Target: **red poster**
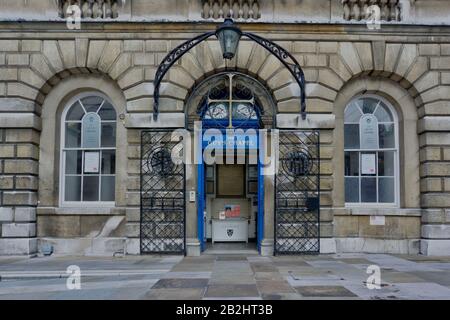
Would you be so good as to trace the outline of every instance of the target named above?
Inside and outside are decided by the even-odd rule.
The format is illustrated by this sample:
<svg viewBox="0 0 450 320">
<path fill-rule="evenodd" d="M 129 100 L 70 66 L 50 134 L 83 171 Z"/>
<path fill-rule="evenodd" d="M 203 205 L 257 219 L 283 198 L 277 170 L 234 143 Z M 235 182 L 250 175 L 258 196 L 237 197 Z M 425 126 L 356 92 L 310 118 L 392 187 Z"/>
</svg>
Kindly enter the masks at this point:
<svg viewBox="0 0 450 320">
<path fill-rule="evenodd" d="M 226 205 L 225 208 L 225 212 L 226 218 L 236 218 L 240 217 L 240 205 Z"/>
</svg>

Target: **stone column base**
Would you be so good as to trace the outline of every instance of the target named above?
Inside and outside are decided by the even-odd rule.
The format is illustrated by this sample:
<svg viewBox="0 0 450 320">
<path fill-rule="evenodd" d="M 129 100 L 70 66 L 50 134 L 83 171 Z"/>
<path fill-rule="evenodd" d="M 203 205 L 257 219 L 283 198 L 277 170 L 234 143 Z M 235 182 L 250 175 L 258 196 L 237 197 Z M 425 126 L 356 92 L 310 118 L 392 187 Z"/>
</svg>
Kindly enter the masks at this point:
<svg viewBox="0 0 450 320">
<path fill-rule="evenodd" d="M 450 239 L 439 240 L 437 239 L 422 239 L 420 242 L 420 253 L 424 255 L 431 256 L 450 256 Z"/>
<path fill-rule="evenodd" d="M 274 254 L 274 239 L 263 239 L 261 242 L 261 248 L 260 252 L 261 256 L 273 256 Z"/>
<path fill-rule="evenodd" d="M 4 238 L 0 238 L 0 255 L 20 255 L 35 256 L 37 252 L 37 238 L 16 238 L 12 239 Z"/>
<path fill-rule="evenodd" d="M 187 239 L 186 240 L 186 255 L 189 256 L 200 256 L 201 254 L 200 243 L 198 239 L 194 238 L 189 238 Z"/>
<path fill-rule="evenodd" d="M 320 238 L 320 253 L 323 254 L 327 254 L 336 253 L 336 240 L 333 238 Z"/>
</svg>

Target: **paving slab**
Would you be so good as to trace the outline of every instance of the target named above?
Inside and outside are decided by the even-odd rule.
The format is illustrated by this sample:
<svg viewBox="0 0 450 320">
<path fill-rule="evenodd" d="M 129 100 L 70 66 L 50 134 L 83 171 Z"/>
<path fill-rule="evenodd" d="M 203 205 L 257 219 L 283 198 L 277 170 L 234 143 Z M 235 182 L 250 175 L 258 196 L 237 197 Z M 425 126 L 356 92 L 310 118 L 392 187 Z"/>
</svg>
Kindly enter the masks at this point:
<svg viewBox="0 0 450 320">
<path fill-rule="evenodd" d="M 175 289 L 171 288 L 172 289 L 153 289 L 146 293 L 145 295 L 141 296 L 141 299 L 148 300 L 199 300 L 203 298 L 205 289 L 203 288 L 179 288 Z"/>
<path fill-rule="evenodd" d="M 158 280 L 152 288 L 153 289 L 161 289 L 182 288 L 205 288 L 208 283 L 209 279 L 182 279 L 176 278 L 178 279 L 162 279 Z"/>
<path fill-rule="evenodd" d="M 358 296 L 346 288 L 342 286 L 303 286 L 301 287 L 295 287 L 295 290 L 299 293 L 304 297 L 356 297 Z"/>
<path fill-rule="evenodd" d="M 248 284 L 239 284 L 235 285 L 231 284 L 222 284 L 214 285 L 208 285 L 205 297 L 211 298 L 216 297 L 233 297 L 237 298 L 244 297 L 258 297 L 260 296 L 258 291 L 256 285 Z"/>
</svg>

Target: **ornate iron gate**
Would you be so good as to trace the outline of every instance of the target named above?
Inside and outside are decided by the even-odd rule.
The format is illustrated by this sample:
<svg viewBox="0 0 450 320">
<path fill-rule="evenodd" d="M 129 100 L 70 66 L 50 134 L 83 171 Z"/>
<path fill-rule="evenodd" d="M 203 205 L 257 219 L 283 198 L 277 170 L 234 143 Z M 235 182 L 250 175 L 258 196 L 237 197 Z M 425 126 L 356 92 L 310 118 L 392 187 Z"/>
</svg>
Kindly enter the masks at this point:
<svg viewBox="0 0 450 320">
<path fill-rule="evenodd" d="M 320 249 L 320 166 L 319 131 L 295 131 L 279 130 L 279 167 L 275 179 L 275 254 L 319 253 Z"/>
<path fill-rule="evenodd" d="M 141 131 L 141 162 L 140 203 L 141 207 L 140 236 L 140 247 L 141 253 L 185 253 L 185 164 L 178 164 L 173 162 L 171 157 L 173 149 L 177 146 L 179 142 L 171 141 L 172 130 L 157 130 L 155 131 Z"/>
</svg>

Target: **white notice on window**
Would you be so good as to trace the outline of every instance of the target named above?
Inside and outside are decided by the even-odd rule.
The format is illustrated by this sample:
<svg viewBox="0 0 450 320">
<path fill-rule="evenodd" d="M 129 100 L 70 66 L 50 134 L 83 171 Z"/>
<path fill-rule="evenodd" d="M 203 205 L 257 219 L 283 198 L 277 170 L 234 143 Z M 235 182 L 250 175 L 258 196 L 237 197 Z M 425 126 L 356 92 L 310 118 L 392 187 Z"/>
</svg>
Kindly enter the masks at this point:
<svg viewBox="0 0 450 320">
<path fill-rule="evenodd" d="M 361 174 L 376 174 L 376 155 L 373 153 L 369 154 L 361 154 Z"/>
<path fill-rule="evenodd" d="M 84 172 L 87 173 L 98 173 L 99 171 L 99 152 L 85 152 L 84 163 Z"/>
</svg>

